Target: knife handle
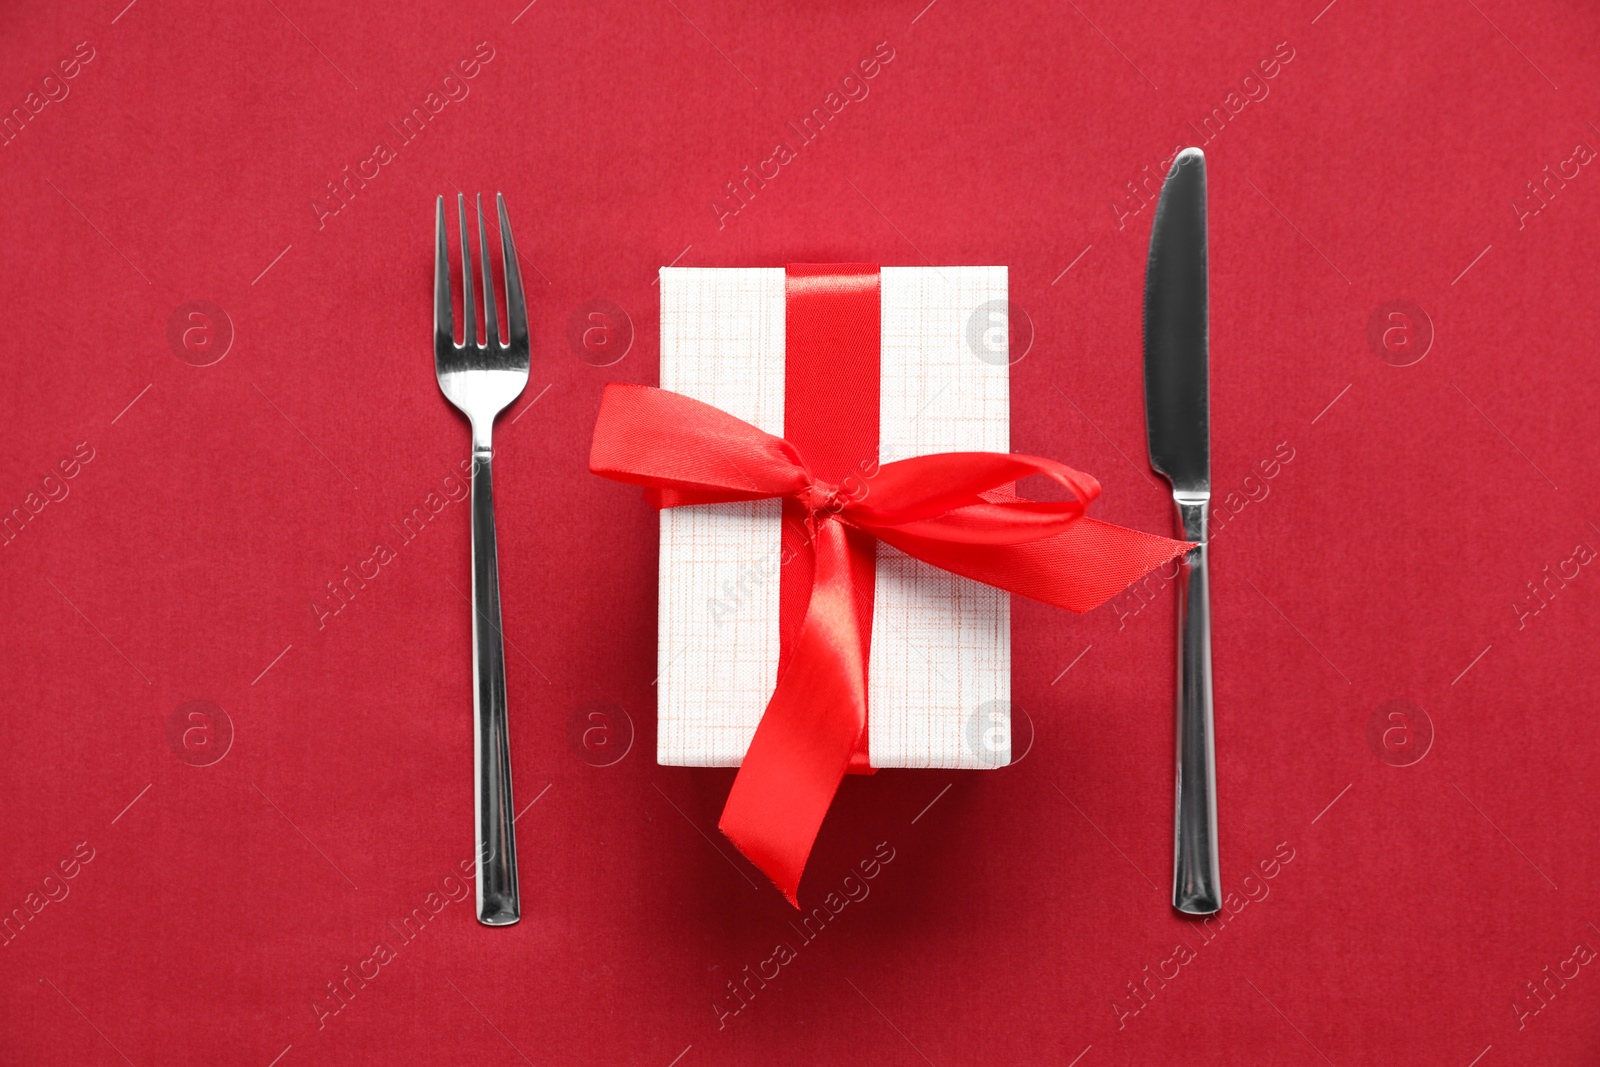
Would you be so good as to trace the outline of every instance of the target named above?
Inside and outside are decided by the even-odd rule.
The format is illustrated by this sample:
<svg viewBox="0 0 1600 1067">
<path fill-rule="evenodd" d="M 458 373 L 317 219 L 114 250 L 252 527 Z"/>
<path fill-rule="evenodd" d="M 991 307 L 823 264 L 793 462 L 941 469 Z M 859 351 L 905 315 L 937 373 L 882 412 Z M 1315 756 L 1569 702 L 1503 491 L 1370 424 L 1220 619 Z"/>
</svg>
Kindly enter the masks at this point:
<svg viewBox="0 0 1600 1067">
<path fill-rule="evenodd" d="M 1209 495 L 1174 494 L 1183 539 L 1199 543 L 1182 558 L 1177 584 L 1179 627 L 1177 669 L 1175 825 L 1173 907 L 1187 914 L 1213 914 L 1221 908 L 1217 826 L 1207 531 Z"/>
</svg>

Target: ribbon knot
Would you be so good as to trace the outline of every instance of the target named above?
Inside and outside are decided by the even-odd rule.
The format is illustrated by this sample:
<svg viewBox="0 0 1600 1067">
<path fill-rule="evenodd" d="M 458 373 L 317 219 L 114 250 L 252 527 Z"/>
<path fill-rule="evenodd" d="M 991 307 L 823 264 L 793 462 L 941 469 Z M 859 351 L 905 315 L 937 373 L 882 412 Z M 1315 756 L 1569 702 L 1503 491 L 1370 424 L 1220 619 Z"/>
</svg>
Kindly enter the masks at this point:
<svg viewBox="0 0 1600 1067">
<path fill-rule="evenodd" d="M 805 508 L 814 527 L 822 522 L 841 513 L 851 500 L 843 491 L 842 487 L 820 480 L 815 480 L 797 495 L 798 502 Z"/>
</svg>

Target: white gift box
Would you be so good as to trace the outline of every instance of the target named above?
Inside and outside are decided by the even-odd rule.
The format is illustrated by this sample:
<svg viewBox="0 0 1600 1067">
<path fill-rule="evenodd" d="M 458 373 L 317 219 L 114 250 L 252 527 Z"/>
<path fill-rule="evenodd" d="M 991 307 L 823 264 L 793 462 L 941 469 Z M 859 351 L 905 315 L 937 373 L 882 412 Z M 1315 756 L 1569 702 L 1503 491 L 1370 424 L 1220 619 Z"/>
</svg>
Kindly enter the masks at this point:
<svg viewBox="0 0 1600 1067">
<path fill-rule="evenodd" d="M 658 692 L 658 764 L 738 767 L 776 685 L 779 656 L 780 501 L 765 500 L 664 509 L 660 513 Z M 993 768 L 1010 762 L 1010 594 L 917 561 L 880 542 L 877 549 L 868 688 L 868 748 L 873 767 Z M 1010 452 L 1006 267 L 883 267 L 881 271 L 880 461 L 951 451 Z M 784 435 L 786 272 L 781 268 L 663 268 L 661 272 L 660 387 L 708 403 L 775 435 Z"/>
</svg>

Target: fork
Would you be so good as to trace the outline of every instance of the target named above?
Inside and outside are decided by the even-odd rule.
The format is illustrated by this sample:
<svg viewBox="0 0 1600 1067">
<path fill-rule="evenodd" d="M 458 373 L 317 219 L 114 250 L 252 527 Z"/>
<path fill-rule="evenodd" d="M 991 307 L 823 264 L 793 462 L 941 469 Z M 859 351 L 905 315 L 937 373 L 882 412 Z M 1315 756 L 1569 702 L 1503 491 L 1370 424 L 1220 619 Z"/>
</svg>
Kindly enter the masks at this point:
<svg viewBox="0 0 1600 1067">
<path fill-rule="evenodd" d="M 475 820 L 477 918 L 487 926 L 511 925 L 520 919 L 509 752 L 505 671 L 492 488 L 492 428 L 495 418 L 523 392 L 529 375 L 530 350 L 525 298 L 503 194 L 497 196 L 506 298 L 507 340 L 501 342 L 489 251 L 485 238 L 481 193 L 477 198 L 478 244 L 480 250 L 485 341 L 479 344 L 474 291 L 474 272 L 463 194 L 458 193 L 462 261 L 463 319 L 462 344 L 455 344 L 444 197 L 438 197 L 434 325 L 436 375 L 442 393 L 471 422 L 473 458 L 471 500 L 473 591 Z"/>
</svg>

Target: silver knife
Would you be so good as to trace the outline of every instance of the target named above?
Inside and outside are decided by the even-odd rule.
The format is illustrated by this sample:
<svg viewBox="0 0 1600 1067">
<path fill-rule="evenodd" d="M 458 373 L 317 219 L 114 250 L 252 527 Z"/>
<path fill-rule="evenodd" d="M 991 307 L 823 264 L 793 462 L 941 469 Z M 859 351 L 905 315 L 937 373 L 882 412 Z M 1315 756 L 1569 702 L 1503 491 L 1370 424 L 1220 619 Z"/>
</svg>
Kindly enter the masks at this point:
<svg viewBox="0 0 1600 1067">
<path fill-rule="evenodd" d="M 1199 543 L 1184 556 L 1176 584 L 1179 622 L 1177 674 L 1175 827 L 1173 907 L 1184 914 L 1213 914 L 1221 908 L 1217 831 L 1207 534 L 1210 495 L 1206 188 L 1204 155 L 1198 148 L 1180 152 L 1163 184 L 1153 226 L 1147 269 L 1144 327 L 1146 414 L 1151 466 L 1171 483 L 1182 538 Z"/>
</svg>

